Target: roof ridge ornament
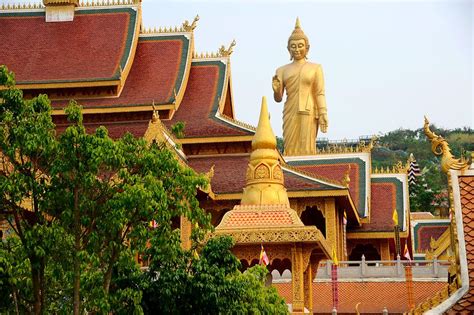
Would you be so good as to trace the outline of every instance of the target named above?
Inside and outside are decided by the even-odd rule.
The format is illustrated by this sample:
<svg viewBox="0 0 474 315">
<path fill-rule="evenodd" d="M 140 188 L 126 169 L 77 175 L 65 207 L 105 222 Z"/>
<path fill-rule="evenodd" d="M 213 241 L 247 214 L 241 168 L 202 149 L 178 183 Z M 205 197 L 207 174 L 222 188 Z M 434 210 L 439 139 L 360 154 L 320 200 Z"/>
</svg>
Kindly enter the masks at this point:
<svg viewBox="0 0 474 315">
<path fill-rule="evenodd" d="M 198 22 L 200 18 L 199 15 L 196 15 L 192 23 L 190 25 L 188 20 L 185 20 L 182 24 L 182 28 L 181 26 L 182 31 L 187 32 L 192 32 L 197 26 L 197 22 Z"/>
<path fill-rule="evenodd" d="M 218 53 L 219 56 L 224 57 L 229 57 L 233 52 L 233 48 L 234 48 L 236 44 L 236 40 L 234 38 L 233 40 L 230 44 L 226 50 L 224 45 L 223 45 L 219 48 Z"/>
<path fill-rule="evenodd" d="M 78 6 L 79 4 L 79 0 L 42 0 L 43 4 L 45 7 L 52 6 L 62 6 L 69 5 Z"/>
<path fill-rule="evenodd" d="M 441 136 L 436 134 L 430 130 L 430 125 L 429 121 L 425 115 L 424 120 L 424 125 L 423 129 L 425 134 L 432 144 L 431 148 L 433 153 L 438 156 L 441 156 L 441 166 L 442 170 L 446 173 L 450 170 L 464 170 L 468 168 L 470 163 L 466 160 L 464 156 L 458 159 L 454 157 L 449 146 L 449 143 Z"/>
</svg>

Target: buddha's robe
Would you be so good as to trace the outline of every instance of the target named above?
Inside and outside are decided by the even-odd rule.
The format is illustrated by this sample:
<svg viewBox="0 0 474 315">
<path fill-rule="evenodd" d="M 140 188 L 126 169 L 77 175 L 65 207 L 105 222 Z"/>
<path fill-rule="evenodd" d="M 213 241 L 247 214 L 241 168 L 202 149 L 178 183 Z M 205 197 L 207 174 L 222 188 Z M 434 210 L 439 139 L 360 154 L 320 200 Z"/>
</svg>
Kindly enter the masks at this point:
<svg viewBox="0 0 474 315">
<path fill-rule="evenodd" d="M 301 64 L 295 63 L 288 64 L 277 69 L 276 75 L 282 84 L 282 90 L 285 90 L 287 95 L 283 111 L 283 128 L 284 150 L 284 155 L 311 155 L 316 153 L 316 140 L 319 124 L 319 115 L 327 112 L 325 99 L 324 80 L 321 65 L 312 63 L 306 62 Z"/>
</svg>

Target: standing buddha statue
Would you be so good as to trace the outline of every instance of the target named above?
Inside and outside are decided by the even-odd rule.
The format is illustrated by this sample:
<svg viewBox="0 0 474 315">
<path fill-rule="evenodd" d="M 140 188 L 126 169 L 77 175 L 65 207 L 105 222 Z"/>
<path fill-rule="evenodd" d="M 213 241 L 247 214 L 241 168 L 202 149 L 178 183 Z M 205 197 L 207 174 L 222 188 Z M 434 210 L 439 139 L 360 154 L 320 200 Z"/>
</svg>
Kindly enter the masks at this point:
<svg viewBox="0 0 474 315">
<path fill-rule="evenodd" d="M 277 69 L 272 81 L 272 86 L 274 93 L 274 98 L 276 102 L 281 102 L 285 90 L 287 95 L 283 111 L 283 127 L 284 155 L 290 156 L 301 155 L 314 155 L 316 152 L 316 139 L 319 127 L 323 133 L 327 132 L 328 123 L 323 73 L 321 65 L 306 61 L 310 45 L 307 37 L 301 28 L 299 20 L 297 17 L 295 28 L 288 40 L 288 44 L 287 48 L 290 54 L 292 62 Z"/>
</svg>

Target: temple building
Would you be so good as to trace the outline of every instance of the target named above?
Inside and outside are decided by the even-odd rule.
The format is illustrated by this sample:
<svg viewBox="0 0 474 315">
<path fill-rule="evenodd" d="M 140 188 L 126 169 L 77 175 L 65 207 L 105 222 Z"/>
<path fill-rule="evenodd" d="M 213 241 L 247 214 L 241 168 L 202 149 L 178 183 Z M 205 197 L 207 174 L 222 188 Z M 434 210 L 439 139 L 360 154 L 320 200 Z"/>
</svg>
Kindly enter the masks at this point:
<svg viewBox="0 0 474 315">
<path fill-rule="evenodd" d="M 211 214 L 216 233 L 237 235 L 235 252 L 245 267 L 257 264 L 260 243 L 266 247 L 270 260 L 269 271 L 277 270 L 281 274 L 287 269 L 305 278 L 295 290 L 295 280 L 290 298 L 296 311 L 303 311 L 303 307 L 315 310 L 317 294 L 307 288 L 317 272 L 319 262 L 336 258 L 347 261 L 374 260 L 395 260 L 406 246 L 412 255 L 414 243 L 421 253 L 428 249 L 443 251 L 436 255 L 446 254 L 446 244 L 428 247 L 425 240 L 412 236 L 423 233 L 422 223 L 413 225 L 410 217 L 408 187 L 408 164 L 400 163 L 390 168 L 372 169 L 371 152 L 374 140 L 351 146 L 333 146 L 307 154 L 278 152 L 268 138 L 268 118 L 262 108 L 265 140 L 259 139 L 259 129 L 236 119 L 233 94 L 246 92 L 232 90 L 231 56 L 236 43 L 221 47 L 214 53 L 199 53 L 194 51 L 194 30 L 198 25 L 199 16 L 174 28 L 144 28 L 142 21 L 142 3 L 138 0 L 103 1 L 81 4 L 76 0 L 44 0 L 42 5 L 1 5 L 0 11 L 0 63 L 15 73 L 17 85 L 28 98 L 45 92 L 52 101 L 53 119 L 60 133 L 67 127 L 64 108 L 72 98 L 83 107 L 84 125 L 89 132 L 104 125 L 112 138 L 119 138 L 127 132 L 150 141 L 165 141 L 176 153 L 176 157 L 192 169 L 209 177 L 210 186 L 197 192 L 201 207 Z M 296 239 L 280 241 L 275 231 L 284 227 L 302 231 Z M 192 225 L 183 218 L 180 223 L 183 245 L 189 248 Z M 184 124 L 182 137 L 176 137 L 170 130 L 179 123 Z M 271 159 L 258 157 L 260 149 L 271 150 Z M 394 216 L 398 222 L 399 244 L 394 239 Z M 278 190 L 265 192 L 264 185 L 278 185 Z M 438 236 L 449 239 L 449 232 L 445 226 Z M 326 113 L 318 98 L 319 117 Z M 427 295 L 420 295 L 416 302 L 422 301 Z M 320 126 L 323 131 L 325 121 L 321 120 Z M 269 233 L 253 234 L 257 230 Z M 292 253 L 285 258 L 284 251 Z M 252 192 L 255 187 L 262 190 Z"/>
</svg>

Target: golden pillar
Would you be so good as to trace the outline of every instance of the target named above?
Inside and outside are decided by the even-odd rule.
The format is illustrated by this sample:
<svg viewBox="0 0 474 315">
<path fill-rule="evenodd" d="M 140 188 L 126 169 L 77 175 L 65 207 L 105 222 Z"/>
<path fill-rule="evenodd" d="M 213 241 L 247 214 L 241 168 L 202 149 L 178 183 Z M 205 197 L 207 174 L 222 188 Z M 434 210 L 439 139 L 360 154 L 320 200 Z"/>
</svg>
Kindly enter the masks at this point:
<svg viewBox="0 0 474 315">
<path fill-rule="evenodd" d="M 312 264 L 308 262 L 308 265 L 304 273 L 304 291 L 305 301 L 304 306 L 308 309 L 310 313 L 313 313 L 313 289 L 312 291 L 313 285 L 313 277 Z"/>
<path fill-rule="evenodd" d="M 295 244 L 291 249 L 292 263 L 291 268 L 292 266 L 292 286 L 293 296 L 292 301 L 293 313 L 303 313 L 304 311 L 304 275 L 304 269 L 302 250 L 302 244 Z"/>
<path fill-rule="evenodd" d="M 389 243 L 389 239 L 381 239 L 380 242 L 380 250 L 381 260 L 393 260 L 391 259 Z"/>
<path fill-rule="evenodd" d="M 335 198 L 327 198 L 324 200 L 325 206 L 325 210 L 326 232 L 326 238 L 331 247 L 336 247 L 337 252 L 339 256 L 339 250 L 337 241 L 338 237 L 337 221 L 337 217 L 335 205 Z"/>
<path fill-rule="evenodd" d="M 337 221 L 336 219 L 337 225 L 337 232 L 338 230 L 337 236 L 337 240 L 338 248 L 337 253 L 339 261 L 340 260 L 345 260 L 344 253 L 344 241 L 343 222 L 343 214 L 344 213 L 339 210 L 337 210 Z"/>
<path fill-rule="evenodd" d="M 181 241 L 181 245 L 183 249 L 188 250 L 191 248 L 191 237 L 192 227 L 191 223 L 186 217 L 182 216 L 181 215 L 180 221 Z"/>
</svg>

